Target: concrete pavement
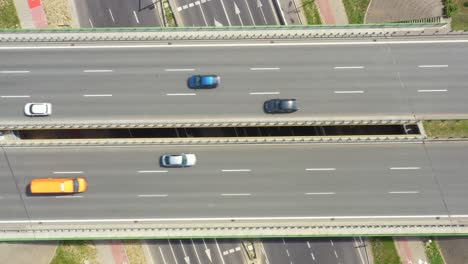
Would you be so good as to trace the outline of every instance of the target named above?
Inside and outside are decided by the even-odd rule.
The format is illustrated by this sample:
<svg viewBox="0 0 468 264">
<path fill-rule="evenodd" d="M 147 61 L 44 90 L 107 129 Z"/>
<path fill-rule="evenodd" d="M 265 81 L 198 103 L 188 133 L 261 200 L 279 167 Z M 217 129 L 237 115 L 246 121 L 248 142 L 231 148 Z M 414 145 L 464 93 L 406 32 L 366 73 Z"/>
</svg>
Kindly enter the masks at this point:
<svg viewBox="0 0 468 264">
<path fill-rule="evenodd" d="M 36 264 L 50 264 L 51 261 L 55 254 L 58 242 L 56 241 L 52 241 L 48 242 L 4 242 L 0 243 L 0 255 L 2 259 L 1 262 L 4 263 L 25 264 L 29 264 L 33 262 Z"/>
<path fill-rule="evenodd" d="M 318 8 L 321 18 L 323 24 L 342 25 L 348 24 L 348 20 L 347 16 L 342 0 L 316 0 L 315 3 Z"/>
<path fill-rule="evenodd" d="M 425 252 L 424 243 L 423 238 L 417 237 L 394 237 L 393 239 L 398 253 L 403 264 L 428 264 L 429 262 Z"/>
<path fill-rule="evenodd" d="M 19 20 L 20 20 L 21 28 L 25 29 L 32 28 L 47 28 L 47 19 L 45 14 L 44 9 L 40 0 L 14 0 L 14 2 Z"/>
</svg>

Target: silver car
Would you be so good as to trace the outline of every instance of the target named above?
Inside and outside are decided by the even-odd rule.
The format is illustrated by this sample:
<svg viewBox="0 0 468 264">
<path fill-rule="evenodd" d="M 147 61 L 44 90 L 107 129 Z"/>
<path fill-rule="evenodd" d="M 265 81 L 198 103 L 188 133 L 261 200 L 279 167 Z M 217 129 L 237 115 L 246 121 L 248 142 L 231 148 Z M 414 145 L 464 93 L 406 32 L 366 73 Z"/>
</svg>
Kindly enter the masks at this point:
<svg viewBox="0 0 468 264">
<path fill-rule="evenodd" d="M 25 115 L 30 116 L 47 116 L 51 115 L 52 111 L 52 105 L 49 103 L 27 103 L 24 108 L 24 111 Z"/>
<path fill-rule="evenodd" d="M 192 166 L 196 164 L 196 158 L 195 154 L 188 154 L 183 153 L 179 154 L 174 154 L 162 155 L 161 158 L 161 165 L 165 167 L 188 167 Z"/>
</svg>

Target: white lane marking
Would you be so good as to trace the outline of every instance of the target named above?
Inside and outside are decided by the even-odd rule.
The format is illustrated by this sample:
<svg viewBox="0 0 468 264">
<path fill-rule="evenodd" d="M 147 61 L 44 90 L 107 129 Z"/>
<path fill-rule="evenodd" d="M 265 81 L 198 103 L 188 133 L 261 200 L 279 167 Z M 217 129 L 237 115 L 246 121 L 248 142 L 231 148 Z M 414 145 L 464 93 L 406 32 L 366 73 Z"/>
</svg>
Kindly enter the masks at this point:
<svg viewBox="0 0 468 264">
<path fill-rule="evenodd" d="M 194 96 L 197 94 L 195 93 L 169 93 L 165 95 L 169 96 Z"/>
<path fill-rule="evenodd" d="M 416 90 L 421 93 L 426 92 L 446 92 L 449 90 L 445 89 L 419 89 L 421 90 Z"/>
<path fill-rule="evenodd" d="M 270 264 L 266 251 L 265 251 L 263 243 L 260 243 L 261 251 L 265 257 L 266 263 L 266 264 Z"/>
<path fill-rule="evenodd" d="M 115 45 L 111 46 L 107 45 L 98 45 L 76 46 L 27 46 L 5 47 L 0 47 L 0 50 L 24 50 L 47 49 L 120 49 L 163 48 L 183 48 L 206 47 L 212 48 L 213 47 L 254 47 L 277 46 L 328 46 L 326 45 L 335 46 L 358 45 L 386 45 L 417 44 L 430 44 L 463 43 L 468 43 L 468 40 L 442 40 L 438 41 L 393 41 L 371 42 L 366 41 L 360 42 L 313 42 L 273 43 L 236 43 L 224 44 L 220 43 L 216 44 L 185 44 L 163 45 L 159 44 L 149 45 Z"/>
<path fill-rule="evenodd" d="M 179 11 L 182 11 L 182 7 L 178 7 L 177 10 L 177 11 L 181 12 Z"/>
<path fill-rule="evenodd" d="M 391 194 L 417 194 L 420 192 L 418 191 L 391 191 L 387 193 Z"/>
<path fill-rule="evenodd" d="M 176 264 L 178 264 L 178 262 L 175 254 L 171 243 L 169 239 L 167 239 L 169 244 L 170 248 L 171 251 Z"/>
<path fill-rule="evenodd" d="M 310 242 L 308 240 L 307 243 L 308 248 L 311 248 Z"/>
<path fill-rule="evenodd" d="M 183 5 L 183 9 L 187 9 L 188 7 L 188 5 Z"/>
<path fill-rule="evenodd" d="M 83 198 L 83 196 L 55 196 L 55 198 Z"/>
<path fill-rule="evenodd" d="M 30 71 L 24 70 L 3 70 L 5 71 L 0 71 L 0 73 L 7 74 L 13 74 L 26 73 L 30 73 Z"/>
<path fill-rule="evenodd" d="M 194 3 L 189 3 L 189 7 L 193 7 L 194 5 Z"/>
<path fill-rule="evenodd" d="M 282 241 L 285 246 L 286 244 L 284 237 L 283 239 L 282 237 Z"/>
<path fill-rule="evenodd" d="M 168 264 L 167 263 L 165 259 L 163 252 L 160 246 L 158 246 L 159 250 L 160 253 L 164 264 Z"/>
<path fill-rule="evenodd" d="M 280 68 L 278 67 L 269 67 L 263 68 L 259 67 L 261 68 L 257 68 L 253 67 L 255 68 L 250 68 L 250 70 L 255 71 L 259 71 L 263 70 L 267 71 L 272 70 L 280 70 Z"/>
<path fill-rule="evenodd" d="M 94 28 L 94 26 L 90 18 L 88 18 L 89 22 L 91 27 Z"/>
<path fill-rule="evenodd" d="M 2 98 L 28 98 L 31 96 L 27 95 L 7 95 L 3 96 L 0 96 Z"/>
<path fill-rule="evenodd" d="M 141 194 L 143 195 L 138 195 L 138 197 L 166 197 L 169 195 L 165 194 Z"/>
<path fill-rule="evenodd" d="M 83 97 L 111 97 L 114 95 L 110 94 L 87 94 L 83 95 Z"/>
<path fill-rule="evenodd" d="M 191 243 L 195 252 L 198 262 L 199 263 L 201 264 L 202 263 L 198 254 L 197 250 L 195 246 L 195 244 L 192 238 L 191 240 L 190 238 L 191 242 Z"/>
<path fill-rule="evenodd" d="M 221 258 L 223 264 L 225 264 L 224 258 L 219 246 L 219 245 L 216 238 L 214 239 L 215 241 L 215 243 L 219 254 Z"/>
<path fill-rule="evenodd" d="M 366 67 L 363 66 L 335 66 L 334 69 L 362 69 Z"/>
<path fill-rule="evenodd" d="M 254 25 L 256 24 L 253 16 L 248 2 L 246 1 L 248 0 L 245 0 L 245 3 L 249 12 L 251 20 L 252 20 L 252 24 Z"/>
<path fill-rule="evenodd" d="M 337 193 L 334 192 L 311 192 L 307 193 L 304 194 L 308 195 L 333 195 Z"/>
<path fill-rule="evenodd" d="M 365 92 L 363 91 L 356 90 L 354 91 L 334 91 L 335 94 L 361 94 Z"/>
<path fill-rule="evenodd" d="M 225 172 L 249 172 L 252 170 L 250 169 L 223 169 L 220 171 Z"/>
<path fill-rule="evenodd" d="M 190 258 L 188 257 L 183 244 L 182 241 L 183 240 L 179 240 L 184 256 L 184 259 L 186 262 L 188 264 L 190 263 Z"/>
<path fill-rule="evenodd" d="M 448 67 L 448 65 L 418 65 L 419 68 L 444 68 Z"/>
<path fill-rule="evenodd" d="M 229 253 L 231 254 L 235 252 L 235 250 L 233 249 L 229 249 Z"/>
<path fill-rule="evenodd" d="M 279 92 L 252 92 L 248 94 L 252 95 L 277 95 L 281 93 Z"/>
<path fill-rule="evenodd" d="M 112 20 L 115 24 L 115 20 L 111 9 L 109 8 L 108 10 L 110 14 Z"/>
<path fill-rule="evenodd" d="M 307 168 L 304 170 L 309 171 L 334 171 L 337 169 L 335 168 Z"/>
<path fill-rule="evenodd" d="M 165 170 L 141 170 L 143 171 L 138 171 L 138 173 L 166 173 L 169 171 Z"/>
<path fill-rule="evenodd" d="M 224 2 L 223 0 L 220 0 L 221 2 L 222 7 L 228 22 L 228 25 L 231 26 L 231 22 L 227 13 Z"/>
<path fill-rule="evenodd" d="M 355 247 L 357 250 L 362 264 L 365 264 L 363 255 L 361 251 L 362 247 L 361 245 L 364 245 L 365 246 L 361 238 L 362 237 L 359 237 L 361 242 L 361 244 L 358 243 L 355 237 L 353 238 L 354 240 Z"/>
<path fill-rule="evenodd" d="M 227 251 L 223 251 L 223 254 L 224 256 L 230 253 L 226 250 Z"/>
<path fill-rule="evenodd" d="M 286 249 L 287 256 L 290 257 L 290 254 L 288 249 Z"/>
<path fill-rule="evenodd" d="M 249 196 L 252 194 L 248 193 L 222 193 L 221 196 Z"/>
<path fill-rule="evenodd" d="M 390 170 L 418 170 L 422 168 L 419 167 L 390 167 Z"/>
<path fill-rule="evenodd" d="M 330 238 L 330 242 L 333 247 L 334 247 L 334 244 L 332 240 Z"/>
<path fill-rule="evenodd" d="M 208 25 L 205 14 L 204 13 L 203 9 L 201 5 L 199 5 L 200 10 L 202 15 L 203 21 L 204 19 L 205 26 L 209 26 Z M 197 1 L 198 3 L 200 2 L 198 1 Z"/>
<path fill-rule="evenodd" d="M 195 69 L 186 68 L 184 69 L 165 69 L 166 72 L 170 72 L 185 71 L 195 71 Z"/>
<path fill-rule="evenodd" d="M 54 174 L 83 174 L 83 171 L 56 171 L 54 172 L 52 173 Z"/>
<path fill-rule="evenodd" d="M 338 259 L 339 258 L 337 253 L 335 249 L 334 251 L 335 257 Z"/>
<path fill-rule="evenodd" d="M 133 12 L 135 19 L 138 24 L 140 23 L 137 15 L 135 10 L 133 10 Z"/>
<path fill-rule="evenodd" d="M 240 251 L 241 249 L 239 246 L 235 248 L 235 251 Z"/>
<path fill-rule="evenodd" d="M 83 70 L 83 72 L 88 73 L 102 73 L 113 72 L 113 70 L 105 69 L 101 69 L 103 70 Z"/>
<path fill-rule="evenodd" d="M 310 253 L 313 260 L 313 261 L 317 260 L 315 258 L 315 254 L 314 256 L 313 252 Z"/>
</svg>

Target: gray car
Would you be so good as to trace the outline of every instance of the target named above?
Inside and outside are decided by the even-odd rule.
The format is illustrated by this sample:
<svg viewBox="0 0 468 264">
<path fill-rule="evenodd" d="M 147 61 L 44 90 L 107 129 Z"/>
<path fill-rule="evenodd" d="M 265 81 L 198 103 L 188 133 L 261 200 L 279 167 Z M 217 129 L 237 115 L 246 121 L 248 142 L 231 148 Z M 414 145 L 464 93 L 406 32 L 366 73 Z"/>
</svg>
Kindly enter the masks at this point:
<svg viewBox="0 0 468 264">
<path fill-rule="evenodd" d="M 298 103 L 296 99 L 273 99 L 266 101 L 264 104 L 264 111 L 267 113 L 290 113 L 295 112 L 299 109 L 298 107 Z"/>
</svg>

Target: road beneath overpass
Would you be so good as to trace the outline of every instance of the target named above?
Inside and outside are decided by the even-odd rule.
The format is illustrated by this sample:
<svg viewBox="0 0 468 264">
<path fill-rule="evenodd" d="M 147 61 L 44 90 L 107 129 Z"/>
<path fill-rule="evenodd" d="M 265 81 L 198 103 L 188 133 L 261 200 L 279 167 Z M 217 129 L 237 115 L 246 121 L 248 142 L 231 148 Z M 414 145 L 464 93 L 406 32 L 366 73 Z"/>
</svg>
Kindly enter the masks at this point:
<svg viewBox="0 0 468 264">
<path fill-rule="evenodd" d="M 468 143 L 354 144 L 277 145 L 221 146 L 165 146 L 125 147 L 3 148 L 3 154 L 0 159 L 0 207 L 0 221 L 22 220 L 130 219 L 202 218 L 225 217 L 257 217 L 390 216 L 468 215 L 466 204 L 468 180 L 466 176 L 468 149 Z M 89 188 L 87 192 L 73 196 L 29 196 L 25 193 L 29 180 L 39 177 L 69 177 L 83 175 L 89 180 Z M 173 169 L 161 168 L 157 162 L 163 153 L 196 153 L 199 162 L 193 168 Z"/>
<path fill-rule="evenodd" d="M 280 119 L 334 117 L 349 117 L 416 116 L 420 118 L 465 116 L 468 111 L 467 97 L 468 67 L 464 58 L 468 57 L 467 43 L 414 43 L 410 44 L 303 45 L 279 46 L 226 46 L 184 47 L 120 48 L 24 49 L 18 50 L 0 49 L 0 61 L 9 62 L 0 68 L 0 118 L 1 122 L 29 123 L 93 121 L 148 120 L 206 120 L 235 118 L 240 119 Z M 297 98 L 301 107 L 298 112 L 282 116 L 269 116 L 263 113 L 262 106 L 264 101 L 273 98 Z M 214 90 L 193 91 L 187 88 L 187 78 L 193 74 L 217 74 L 221 76 L 221 86 Z M 24 103 L 31 102 L 52 102 L 54 115 L 41 119 L 26 118 L 23 113 Z"/>
</svg>

